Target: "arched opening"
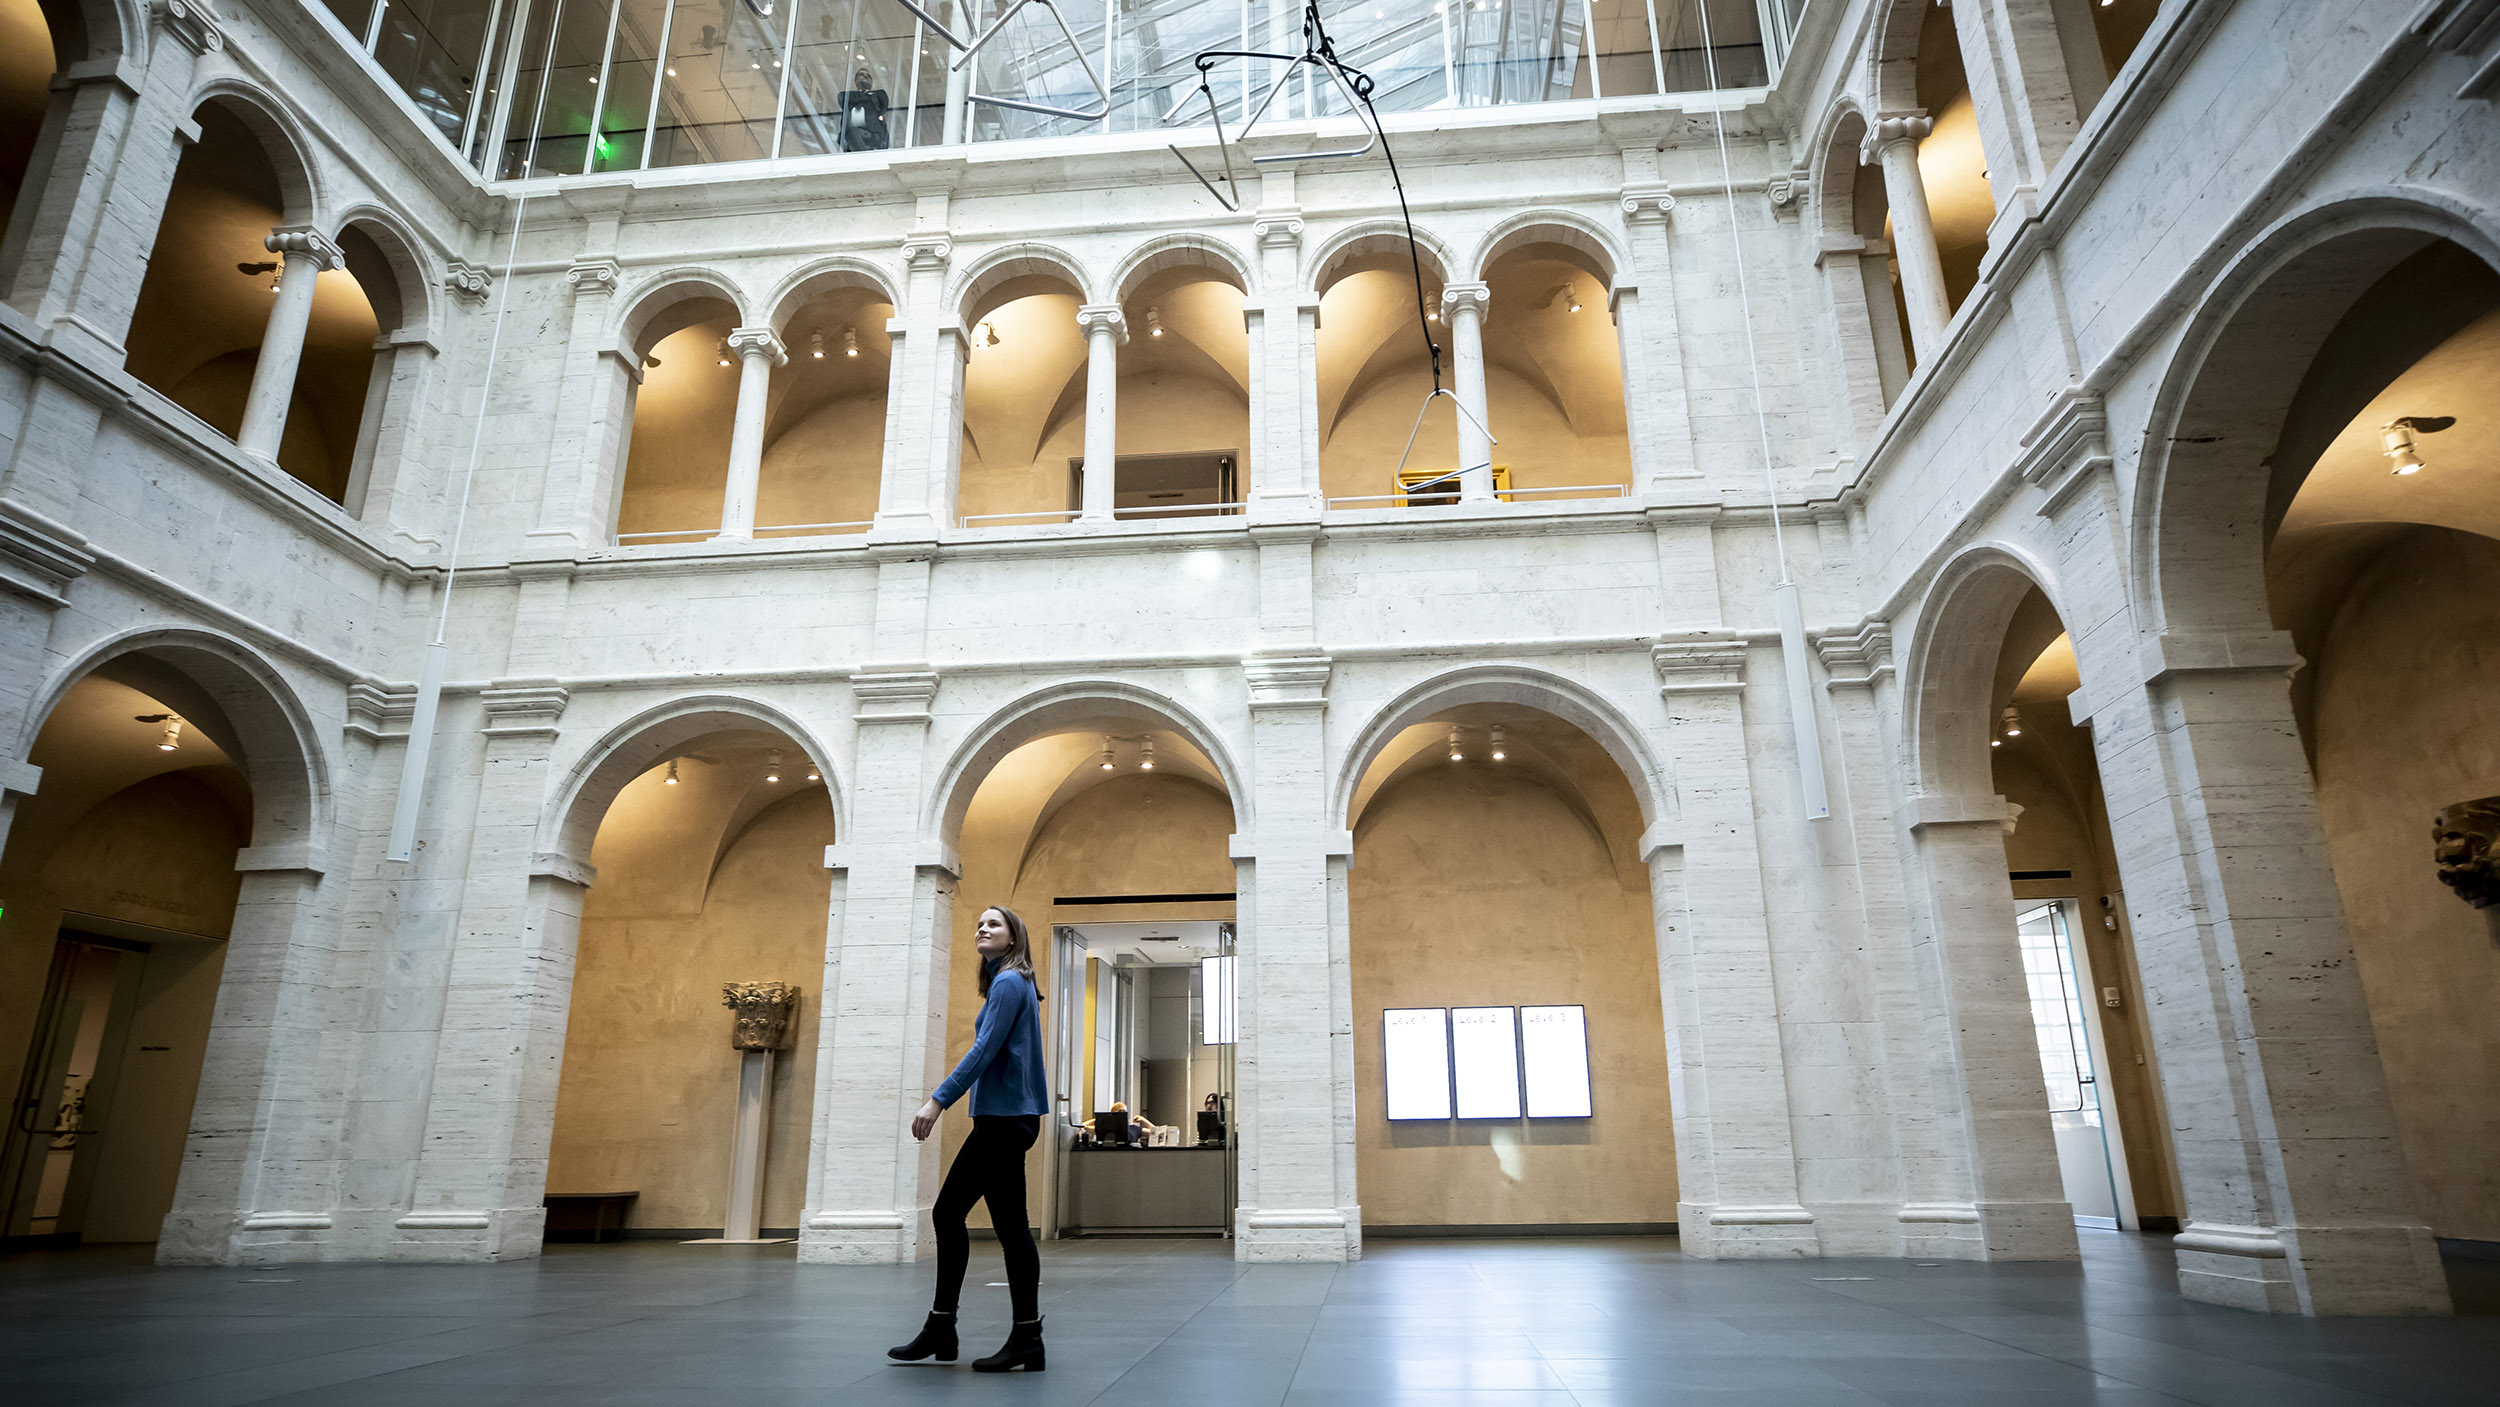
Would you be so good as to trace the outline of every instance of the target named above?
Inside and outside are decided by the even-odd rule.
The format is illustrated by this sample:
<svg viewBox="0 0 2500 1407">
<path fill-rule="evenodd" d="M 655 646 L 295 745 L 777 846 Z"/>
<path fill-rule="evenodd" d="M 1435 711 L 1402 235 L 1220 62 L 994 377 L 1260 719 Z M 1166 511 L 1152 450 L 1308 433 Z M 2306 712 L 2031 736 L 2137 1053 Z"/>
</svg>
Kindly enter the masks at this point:
<svg viewBox="0 0 2500 1407">
<path fill-rule="evenodd" d="M 2075 94 L 2078 122 L 2088 118 L 2106 96 L 2110 84 L 2136 50 L 2158 16 L 2161 0 L 2048 0 L 2069 81 Z"/>
<path fill-rule="evenodd" d="M 2500 998 L 2500 964 L 2491 888 L 2444 884 L 2433 824 L 2443 809 L 2500 795 L 2500 611 L 2500 275 L 2485 258 L 2445 238 L 2376 230 L 2333 241 L 2302 256 L 2248 298 L 2184 418 L 2203 425 L 2232 408 L 2251 415 L 2241 453 L 2260 458 L 2238 500 L 2264 524 L 2263 583 L 2272 626 L 2288 631 L 2303 665 L 2291 674 L 2290 703 L 2315 783 L 2316 804 L 2418 1205 L 2438 1237 L 2500 1239 L 2500 1111 L 2459 1094 L 2500 1070 L 2500 1040 L 2483 1014 Z M 2242 337 L 2289 351 L 2257 374 L 2287 373 L 2279 387 L 2243 380 Z M 2268 294 L 2285 279 L 2328 296 L 2278 311 Z M 2500 805 L 2486 800 L 2483 818 L 2461 824 L 2488 844 Z"/>
<path fill-rule="evenodd" d="M 1417 414 L 1433 384 L 1427 344 L 1419 326 L 1415 268 L 1403 238 L 1367 238 L 1354 241 L 1321 262 L 1314 283 L 1321 304 L 1315 361 L 1320 478 L 1324 497 L 1357 508 L 1404 502 L 1398 481 L 1400 456 L 1411 432 L 1415 439 L 1406 463 L 1406 477 L 1444 475 L 1459 468 L 1458 420 L 1448 405 L 1435 405 L 1417 431 Z M 1436 341 L 1443 344 L 1442 385 L 1455 386 L 1455 366 L 1441 312 L 1448 265 L 1435 251 L 1422 250 L 1422 311 Z"/>
<path fill-rule="evenodd" d="M 1957 310 L 1976 283 L 1995 209 L 1988 168 L 1951 6 L 1926 5 L 1919 26 L 1914 74 L 1914 102 L 1933 122 L 1932 130 L 1918 143 L 1917 160 L 1950 309 Z"/>
<path fill-rule="evenodd" d="M 1229 992 L 1236 882 L 1229 842 L 1237 823 L 1223 767 L 1196 741 L 1197 731 L 1137 701 L 1079 697 L 1051 706 L 991 740 L 957 782 L 951 811 L 962 869 L 948 931 L 944 1070 L 969 1050 L 981 1002 L 972 931 L 986 905 L 1015 909 L 1031 931 L 1051 1060 L 1052 1114 L 1028 1159 L 1028 1185 L 1036 1234 L 1222 1233 L 1233 1221 L 1233 1075 Z M 968 1120 L 950 1117 L 942 1126 L 944 1167 L 969 1131 Z M 1132 1162 L 1126 1143 L 1132 1139 L 1152 1156 Z"/>
<path fill-rule="evenodd" d="M 345 502 L 374 360 L 374 344 L 382 327 L 366 287 L 339 260 L 340 249 L 318 234 L 309 237 L 323 252 L 306 259 L 271 252 L 266 242 L 274 229 L 300 223 L 310 208 L 301 175 L 266 116 L 237 99 L 217 97 L 195 112 L 201 135 L 183 151 L 166 199 L 127 337 L 127 367 L 131 374 L 228 438 L 243 442 L 256 386 L 274 407 L 263 422 L 275 433 L 273 458 L 279 467 L 334 502 Z M 281 284 L 291 265 L 314 280 L 309 306 L 283 327 Z M 263 344 L 273 332 L 283 332 L 286 354 L 262 373 Z"/>
<path fill-rule="evenodd" d="M 1848 374 L 1856 424 L 1862 432 L 1870 431 L 1900 394 L 1912 368 L 1912 352 L 1905 324 L 1898 269 L 1889 238 L 1890 208 L 1883 172 L 1866 151 L 1867 122 L 1854 110 L 1840 117 L 1826 146 L 1816 195 L 1826 233 L 1841 237 L 1821 255 L 1839 329 L 1841 358 Z"/>
<path fill-rule="evenodd" d="M 1231 270 L 1185 263 L 1133 277 L 1120 296 L 1130 340 L 1120 351 L 1113 512 L 1121 519 L 1195 517 L 1235 511 L 1250 491 L 1249 354 L 1242 289 Z"/>
<path fill-rule="evenodd" d="M 809 751 L 782 729 L 725 710 L 673 720 L 619 746 L 608 772 L 630 772 L 596 816 L 589 855 L 597 880 L 584 896 L 546 1174 L 550 1239 L 591 1239 L 613 1227 L 627 1237 L 796 1236 L 806 1189 L 831 879 L 823 860 L 836 832 L 830 790 Z M 740 1015 L 724 1006 L 727 985 L 784 983 L 795 990 L 773 1051 L 751 1052 L 734 1045 Z"/>
<path fill-rule="evenodd" d="M 1353 850 L 1346 869 L 1356 1086 L 1355 1163 L 1367 1233 L 1480 1226 L 1658 1225 L 1676 1220 L 1679 1184 L 1660 964 L 1639 798 L 1617 759 L 1581 727 L 1526 703 L 1479 701 L 1416 709 L 1378 741 L 1351 796 Z"/>
<path fill-rule="evenodd" d="M 715 536 L 722 526 L 728 462 L 742 371 L 728 338 L 739 325 L 739 310 L 724 291 L 707 283 L 691 282 L 662 288 L 649 295 L 628 319 L 627 344 L 639 361 L 642 375 L 631 399 L 624 469 L 619 478 L 615 533 L 618 542 L 684 542 Z"/>
<path fill-rule="evenodd" d="M 156 1243 L 174 1206 L 229 949 L 252 941 L 236 931 L 240 848 L 277 830 L 280 812 L 302 825 L 303 777 L 287 787 L 273 773 L 289 764 L 254 700 L 226 672 L 188 668 L 183 650 L 122 653 L 69 684 L 45 717 L 27 760 L 42 769 L 40 789 L 20 801 L 0 863 L 0 994 L 0 1070 L 18 1102 L 0 1147 L 0 1195 L 8 1244 Z"/>
<path fill-rule="evenodd" d="M 81 34 L 56 34 L 51 17 L 39 0 L 7 0 L 0 4 L 0 227 L 11 231 L 7 244 L 12 250 L 23 242 L 14 219 L 28 180 L 42 180 L 42 173 L 32 170 L 52 100 L 51 81 L 84 46 Z M 62 17 L 81 30 L 80 15 L 74 6 L 60 5 Z"/>
<path fill-rule="evenodd" d="M 1631 470 L 1620 345 L 1612 298 L 1612 259 L 1589 236 L 1568 228 L 1522 230 L 1501 242 L 1488 260 L 1482 276 L 1490 294 L 1483 331 L 1488 421 L 1499 442 L 1493 453 L 1497 484 L 1506 476 L 1513 501 L 1598 496 L 1629 490 Z"/>
<path fill-rule="evenodd" d="M 864 531 L 877 509 L 881 476 L 892 343 L 885 329 L 894 312 L 888 292 L 855 276 L 833 274 L 809 281 L 787 299 L 778 323 L 789 360 L 773 374 L 764 438 L 756 512 L 758 536 Z"/>
<path fill-rule="evenodd" d="M 961 309 L 968 351 L 963 384 L 962 442 L 956 513 L 967 526 L 1029 524 L 1065 520 L 1080 509 L 1083 489 L 1076 469 L 1083 456 L 1088 417 L 1089 333 L 1078 324 L 1084 284 L 1071 270 L 1032 259 L 997 278 L 977 278 Z"/>
</svg>

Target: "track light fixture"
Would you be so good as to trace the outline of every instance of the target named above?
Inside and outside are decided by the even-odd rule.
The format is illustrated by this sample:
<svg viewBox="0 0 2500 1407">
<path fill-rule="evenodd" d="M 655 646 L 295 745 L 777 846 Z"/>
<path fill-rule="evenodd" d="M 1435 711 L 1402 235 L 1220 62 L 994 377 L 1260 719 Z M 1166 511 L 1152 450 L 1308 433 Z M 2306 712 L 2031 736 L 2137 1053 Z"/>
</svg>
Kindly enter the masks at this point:
<svg viewBox="0 0 2500 1407">
<path fill-rule="evenodd" d="M 2020 736 L 2022 732 L 2021 721 L 2017 708 L 2009 705 L 2003 709 L 2001 718 L 2004 736 L 2009 738 Z"/>
<path fill-rule="evenodd" d="M 680 784 L 678 759 L 672 758 L 668 764 L 664 784 L 668 786 L 675 786 Z"/>
<path fill-rule="evenodd" d="M 1506 760 L 1504 733 L 1503 726 L 1497 723 L 1490 727 L 1490 759 L 1497 762 Z"/>
<path fill-rule="evenodd" d="M 1103 746 L 1098 769 L 1106 771 L 1115 770 L 1113 741 L 1107 734 L 1103 741 Z"/>
<path fill-rule="evenodd" d="M 2455 418 L 2446 416 L 2406 416 L 2390 421 L 2381 428 L 2382 454 L 2392 462 L 2392 472 L 2398 476 L 2412 476 L 2427 467 L 2416 450 L 2415 435 L 2441 432 L 2455 424 Z"/>
<path fill-rule="evenodd" d="M 859 351 L 855 328 L 847 326 L 842 331 L 842 340 L 844 355 L 849 358 L 855 358 L 859 355 Z"/>
<path fill-rule="evenodd" d="M 809 782 L 821 782 L 821 774 L 819 768 L 811 760 L 807 766 L 805 780 Z"/>
<path fill-rule="evenodd" d="M 184 721 L 177 717 L 172 717 L 166 722 L 157 747 L 160 751 L 171 752 L 178 749 Z"/>
<path fill-rule="evenodd" d="M 1151 736 L 1142 741 L 1142 753 L 1139 770 L 1149 772 L 1155 770 L 1154 745 Z"/>
<path fill-rule="evenodd" d="M 1146 311 L 1146 320 L 1150 336 L 1158 338 L 1165 334 L 1159 316 L 1159 307 L 1151 304 Z"/>
<path fill-rule="evenodd" d="M 726 339 L 721 339 L 716 346 L 716 365 L 725 368 L 734 365 L 734 359 Z"/>
<path fill-rule="evenodd" d="M 764 779 L 765 783 L 779 783 L 780 773 L 782 762 L 782 751 L 776 748 L 768 751 L 767 767 Z"/>
<path fill-rule="evenodd" d="M 810 332 L 809 345 L 811 359 L 821 360 L 825 357 L 824 336 L 821 328 Z"/>
<path fill-rule="evenodd" d="M 1448 730 L 1448 760 L 1454 763 L 1464 761 L 1460 738 L 1460 729 L 1453 724 Z"/>
</svg>

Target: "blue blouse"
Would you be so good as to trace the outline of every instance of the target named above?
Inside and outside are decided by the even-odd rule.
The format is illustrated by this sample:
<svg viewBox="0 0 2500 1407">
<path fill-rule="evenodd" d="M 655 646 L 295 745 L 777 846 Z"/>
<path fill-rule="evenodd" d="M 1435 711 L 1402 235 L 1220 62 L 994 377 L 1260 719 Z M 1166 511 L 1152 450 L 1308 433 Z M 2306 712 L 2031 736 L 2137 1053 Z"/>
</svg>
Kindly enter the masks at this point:
<svg viewBox="0 0 2500 1407">
<path fill-rule="evenodd" d="M 975 1042 L 951 1075 L 930 1096 L 942 1108 L 951 1107 L 969 1087 L 973 1095 L 971 1112 L 975 1116 L 1038 1116 L 1047 1113 L 1046 1067 L 1037 996 L 1031 977 L 1012 966 L 996 972 L 977 1022 Z"/>
</svg>

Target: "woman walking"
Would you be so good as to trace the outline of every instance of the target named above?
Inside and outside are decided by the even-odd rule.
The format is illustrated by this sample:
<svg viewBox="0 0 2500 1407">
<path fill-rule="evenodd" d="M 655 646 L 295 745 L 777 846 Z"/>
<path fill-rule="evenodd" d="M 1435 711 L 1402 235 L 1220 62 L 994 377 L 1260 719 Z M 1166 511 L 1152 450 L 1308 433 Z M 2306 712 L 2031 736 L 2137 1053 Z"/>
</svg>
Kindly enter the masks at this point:
<svg viewBox="0 0 2500 1407">
<path fill-rule="evenodd" d="M 1047 1102 L 1039 1004 L 1025 923 L 1011 911 L 995 905 L 982 911 L 974 943 L 982 961 L 979 983 L 984 1000 L 971 1050 L 912 1119 L 913 1137 L 926 1141 L 945 1110 L 971 1089 L 973 1129 L 955 1156 L 933 1209 L 938 1274 L 932 1309 L 917 1338 L 888 1352 L 895 1361 L 954 1360 L 958 1353 L 955 1313 L 970 1254 L 966 1217 L 975 1201 L 986 1200 L 1003 1251 L 1011 1295 L 1013 1322 L 1008 1340 L 997 1353 L 973 1362 L 975 1372 L 1044 1371 L 1045 1358 L 1038 1307 L 1039 1262 L 1026 1211 L 1025 1154 L 1035 1142 Z"/>
</svg>

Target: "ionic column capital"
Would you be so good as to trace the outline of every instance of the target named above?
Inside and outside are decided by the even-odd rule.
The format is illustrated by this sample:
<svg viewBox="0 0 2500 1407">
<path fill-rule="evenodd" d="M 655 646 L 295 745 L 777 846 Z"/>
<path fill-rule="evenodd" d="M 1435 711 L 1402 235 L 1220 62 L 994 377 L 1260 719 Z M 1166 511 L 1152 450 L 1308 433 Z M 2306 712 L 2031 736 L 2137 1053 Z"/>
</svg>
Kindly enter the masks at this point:
<svg viewBox="0 0 2500 1407">
<path fill-rule="evenodd" d="M 950 232 L 940 230 L 916 232 L 906 237 L 901 246 L 901 254 L 906 266 L 914 270 L 928 269 L 942 269 L 951 257 L 952 244 Z"/>
<path fill-rule="evenodd" d="M 599 258 L 582 260 L 568 268 L 565 278 L 577 296 L 611 294 L 618 287 L 621 279 L 621 269 L 614 259 Z"/>
<path fill-rule="evenodd" d="M 486 268 L 455 258 L 447 261 L 445 273 L 442 280 L 443 287 L 456 298 L 472 304 L 481 304 L 486 300 L 492 278 Z"/>
<path fill-rule="evenodd" d="M 264 240 L 265 249 L 286 258 L 304 258 L 312 261 L 316 270 L 326 272 L 344 267 L 343 251 L 318 229 L 308 226 L 284 226 L 273 230 Z"/>
<path fill-rule="evenodd" d="M 1630 221 L 1664 223 L 1670 219 L 1677 201 L 1669 186 L 1662 182 L 1626 184 L 1620 191 L 1620 204 L 1625 215 Z"/>
<path fill-rule="evenodd" d="M 196 55 L 202 56 L 224 48 L 222 29 L 212 11 L 199 0 L 161 0 L 156 7 L 156 17 L 160 26 Z"/>
<path fill-rule="evenodd" d="M 1118 304 L 1086 304 L 1077 309 L 1076 319 L 1078 326 L 1089 338 L 1098 331 L 1107 331 L 1117 344 L 1124 345 L 1128 338 L 1128 327 L 1123 309 Z"/>
<path fill-rule="evenodd" d="M 734 329 L 726 339 L 730 347 L 742 358 L 766 358 L 776 367 L 786 363 L 787 357 L 783 342 L 769 326 L 750 326 Z"/>
<path fill-rule="evenodd" d="M 1253 224 L 1254 241 L 1262 248 L 1297 248 L 1305 231 L 1305 223 L 1297 207 L 1281 207 L 1260 212 Z"/>
<path fill-rule="evenodd" d="M 1916 143 L 1932 131 L 1932 119 L 1922 111 L 1877 118 L 1871 123 L 1862 144 L 1862 157 L 1869 162 L 1877 161 L 1885 149 L 1903 142 Z"/>
<path fill-rule="evenodd" d="M 1445 322 L 1451 320 L 1460 310 L 1465 309 L 1480 315 L 1489 308 L 1490 295 L 1488 286 L 1480 282 L 1448 283 L 1442 290 L 1441 311 Z"/>
</svg>

